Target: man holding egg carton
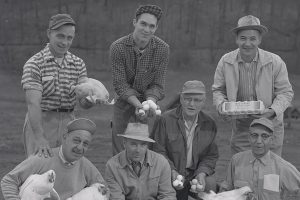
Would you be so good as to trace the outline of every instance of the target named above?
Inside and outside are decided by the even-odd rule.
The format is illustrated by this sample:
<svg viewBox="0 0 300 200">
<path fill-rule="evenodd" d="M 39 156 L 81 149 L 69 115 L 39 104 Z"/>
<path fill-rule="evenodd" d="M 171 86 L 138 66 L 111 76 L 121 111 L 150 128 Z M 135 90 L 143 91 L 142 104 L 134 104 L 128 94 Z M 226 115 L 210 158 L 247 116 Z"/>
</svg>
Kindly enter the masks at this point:
<svg viewBox="0 0 300 200">
<path fill-rule="evenodd" d="M 176 190 L 176 198 L 182 200 L 188 200 L 189 196 L 196 198 L 196 194 L 201 191 L 216 190 L 216 181 L 213 175 L 218 157 L 218 149 L 215 140 L 217 129 L 215 121 L 212 118 L 202 111 L 205 104 L 206 96 L 206 92 L 205 85 L 200 81 L 195 80 L 184 83 L 180 96 L 180 104 L 175 108 L 166 112 L 161 116 L 156 118 L 153 128 L 152 135 L 156 143 L 153 144 L 153 150 L 165 156 L 168 160 L 172 170 L 172 182 L 173 186 Z"/>
</svg>

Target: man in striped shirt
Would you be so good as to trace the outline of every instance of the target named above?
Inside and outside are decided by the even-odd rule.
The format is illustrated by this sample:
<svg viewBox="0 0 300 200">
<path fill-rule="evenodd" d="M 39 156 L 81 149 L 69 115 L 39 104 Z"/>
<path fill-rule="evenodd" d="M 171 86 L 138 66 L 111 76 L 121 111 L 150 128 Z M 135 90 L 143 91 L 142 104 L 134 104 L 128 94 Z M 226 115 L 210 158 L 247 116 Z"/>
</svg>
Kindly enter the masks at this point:
<svg viewBox="0 0 300 200">
<path fill-rule="evenodd" d="M 45 48 L 36 54 L 27 61 L 24 66 L 22 79 L 21 83 L 24 90 L 28 109 L 23 130 L 25 150 L 27 156 L 37 153 L 46 157 L 52 156 L 51 148 L 59 146 L 61 143 L 62 134 L 66 131 L 66 124 L 74 118 L 73 110 L 76 103 L 76 97 L 75 86 L 80 83 L 84 82 L 87 78 L 86 66 L 82 59 L 74 55 L 68 51 L 75 35 L 75 21 L 67 14 L 58 14 L 51 17 L 47 34 L 49 41 Z"/>
<path fill-rule="evenodd" d="M 123 150 L 122 140 L 116 136 L 118 134 L 122 134 L 126 128 L 129 121 L 134 122 L 138 120 L 138 110 L 142 108 L 142 102 L 146 100 L 151 100 L 155 103 L 163 98 L 164 96 L 165 77 L 169 58 L 169 45 L 159 38 L 153 35 L 155 32 L 162 14 L 161 8 L 155 5 L 143 5 L 138 8 L 136 12 L 136 17 L 133 21 L 134 29 L 133 33 L 123 37 L 112 43 L 110 50 L 110 58 L 112 70 L 113 84 L 116 93 L 118 97 L 114 106 L 112 136 L 113 153 L 114 155 Z"/>
<path fill-rule="evenodd" d="M 258 48 L 262 40 L 262 36 L 269 30 L 264 26 L 260 25 L 259 19 L 251 15 L 249 15 L 239 19 L 237 27 L 232 30 L 236 37 L 237 49 L 224 55 L 220 60 L 216 69 L 214 78 L 214 82 L 212 86 L 214 103 L 220 115 L 224 116 L 222 109 L 222 104 L 227 101 L 252 101 L 261 100 L 266 108 L 261 114 L 242 116 L 245 118 L 232 118 L 232 129 L 231 146 L 232 154 L 250 149 L 250 143 L 248 139 L 249 126 L 253 119 L 263 117 L 270 119 L 273 121 L 275 127 L 273 144 L 271 150 L 281 156 L 284 135 L 283 118 L 283 114 L 285 110 L 290 104 L 294 94 L 288 78 L 288 74 L 286 66 L 283 60 L 277 55 Z"/>
</svg>

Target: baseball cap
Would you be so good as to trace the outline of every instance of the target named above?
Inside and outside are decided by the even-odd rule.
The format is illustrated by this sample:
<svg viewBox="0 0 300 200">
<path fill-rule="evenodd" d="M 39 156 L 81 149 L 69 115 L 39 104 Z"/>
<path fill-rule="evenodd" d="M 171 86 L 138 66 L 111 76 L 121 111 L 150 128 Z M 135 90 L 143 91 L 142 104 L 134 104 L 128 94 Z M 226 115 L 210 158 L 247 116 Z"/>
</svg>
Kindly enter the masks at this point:
<svg viewBox="0 0 300 200">
<path fill-rule="evenodd" d="M 49 28 L 50 30 L 54 30 L 62 26 L 62 25 L 69 24 L 74 26 L 76 25 L 74 20 L 73 20 L 69 14 L 55 14 L 57 15 L 53 15 L 50 19 L 49 24 Z"/>
<path fill-rule="evenodd" d="M 184 83 L 181 94 L 193 93 L 200 94 L 205 94 L 206 92 L 205 86 L 202 81 L 194 80 L 190 81 L 188 81 Z"/>
</svg>

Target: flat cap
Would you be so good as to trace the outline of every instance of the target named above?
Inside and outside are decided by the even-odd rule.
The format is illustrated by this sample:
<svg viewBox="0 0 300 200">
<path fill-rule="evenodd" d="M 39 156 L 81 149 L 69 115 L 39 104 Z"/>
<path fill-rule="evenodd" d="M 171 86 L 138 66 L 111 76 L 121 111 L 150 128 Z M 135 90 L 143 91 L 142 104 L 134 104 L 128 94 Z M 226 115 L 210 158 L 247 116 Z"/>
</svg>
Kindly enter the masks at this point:
<svg viewBox="0 0 300 200">
<path fill-rule="evenodd" d="M 68 133 L 73 131 L 80 130 L 85 130 L 89 132 L 93 135 L 95 133 L 96 129 L 96 124 L 92 121 L 88 119 L 84 118 L 79 118 L 71 121 L 67 124 L 67 129 Z"/>
<path fill-rule="evenodd" d="M 54 30 L 62 26 L 62 25 L 69 24 L 74 26 L 76 25 L 74 20 L 73 20 L 69 14 L 55 14 L 57 15 L 53 15 L 50 19 L 49 24 L 49 28 L 50 30 Z"/>
<path fill-rule="evenodd" d="M 274 130 L 274 125 L 272 121 L 268 119 L 263 117 L 264 118 L 261 118 L 253 120 L 251 124 L 250 123 L 250 127 L 252 127 L 256 125 L 260 125 L 264 126 L 269 129 L 273 134 Z"/>
<path fill-rule="evenodd" d="M 159 6 L 153 5 L 141 5 L 136 11 L 136 18 L 142 14 L 144 13 L 148 13 L 154 15 L 157 19 L 157 21 L 159 21 L 162 15 L 162 10 Z"/>
</svg>

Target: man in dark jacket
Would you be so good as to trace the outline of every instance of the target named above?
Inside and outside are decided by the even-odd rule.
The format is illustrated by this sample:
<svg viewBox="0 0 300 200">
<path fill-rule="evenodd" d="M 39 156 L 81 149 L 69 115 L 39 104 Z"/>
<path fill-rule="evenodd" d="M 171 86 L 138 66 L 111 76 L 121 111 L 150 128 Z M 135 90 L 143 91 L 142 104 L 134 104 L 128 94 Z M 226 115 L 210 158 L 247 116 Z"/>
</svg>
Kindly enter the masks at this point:
<svg viewBox="0 0 300 200">
<path fill-rule="evenodd" d="M 183 175 L 183 185 L 174 186 L 177 192 L 177 199 L 186 200 L 188 199 L 188 195 L 193 196 L 195 195 L 190 190 L 191 186 L 190 181 L 196 178 L 205 191 L 216 190 L 216 181 L 212 174 L 214 174 L 215 165 L 218 158 L 218 149 L 215 143 L 217 128 L 214 120 L 202 111 L 206 98 L 206 92 L 204 84 L 200 81 L 195 80 L 193 81 L 187 81 L 183 86 L 180 96 L 180 105 L 172 110 L 168 111 L 161 117 L 157 119 L 153 127 L 152 136 L 156 142 L 153 146 L 153 150 L 162 154 L 168 159 L 172 170 L 172 182 L 176 179 L 178 175 Z"/>
</svg>

